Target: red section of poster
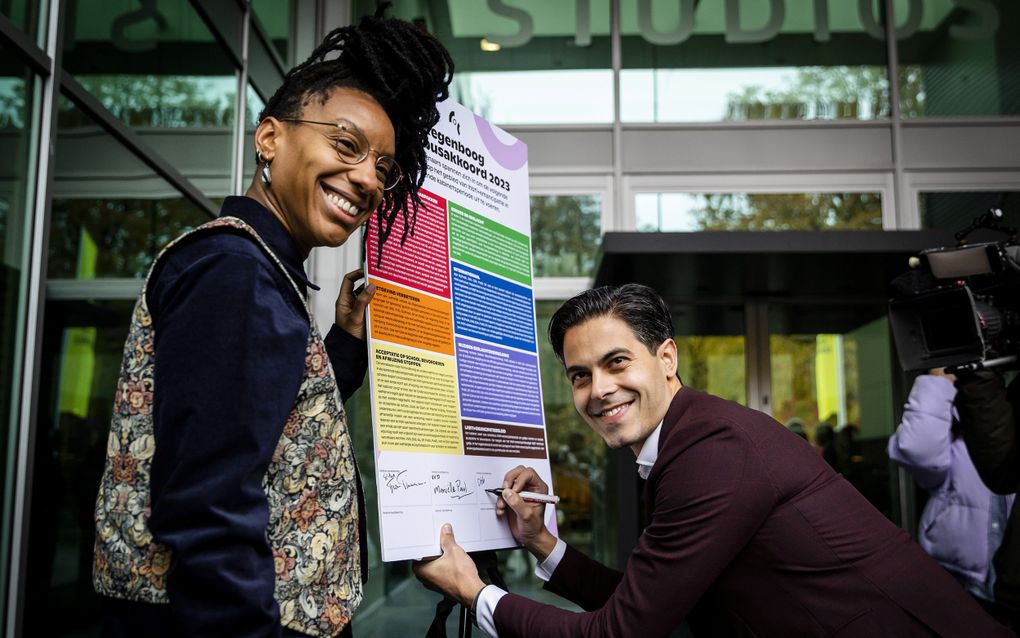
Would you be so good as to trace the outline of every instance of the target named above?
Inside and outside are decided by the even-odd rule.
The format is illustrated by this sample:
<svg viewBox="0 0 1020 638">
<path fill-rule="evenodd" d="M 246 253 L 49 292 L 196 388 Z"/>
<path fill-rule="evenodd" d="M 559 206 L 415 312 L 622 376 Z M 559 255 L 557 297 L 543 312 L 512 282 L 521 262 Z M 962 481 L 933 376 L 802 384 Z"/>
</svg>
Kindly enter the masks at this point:
<svg viewBox="0 0 1020 638">
<path fill-rule="evenodd" d="M 370 275 L 381 277 L 400 284 L 450 299 L 450 287 L 447 204 L 445 199 L 421 188 L 420 193 L 422 204 L 417 213 L 417 220 L 413 236 L 408 235 L 404 245 L 400 246 L 400 238 L 404 230 L 404 220 L 398 215 L 394 220 L 391 232 L 384 246 L 382 264 L 378 263 L 377 243 L 378 239 L 378 223 L 374 216 L 368 226 L 367 249 L 367 259 Z"/>
<path fill-rule="evenodd" d="M 481 456 L 546 459 L 547 455 L 543 428 L 520 426 L 502 423 L 494 423 L 464 420 L 462 424 L 465 455 Z"/>
</svg>

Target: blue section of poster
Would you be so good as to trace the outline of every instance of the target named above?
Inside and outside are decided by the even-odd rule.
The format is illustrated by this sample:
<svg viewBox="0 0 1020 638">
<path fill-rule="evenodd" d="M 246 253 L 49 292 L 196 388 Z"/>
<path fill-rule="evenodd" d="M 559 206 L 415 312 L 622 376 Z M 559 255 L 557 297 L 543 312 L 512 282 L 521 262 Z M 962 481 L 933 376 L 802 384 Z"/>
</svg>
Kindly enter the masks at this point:
<svg viewBox="0 0 1020 638">
<path fill-rule="evenodd" d="M 458 377 L 462 416 L 466 419 L 477 418 L 532 425 L 543 425 L 543 417 L 537 356 L 464 339 L 456 338 L 456 349 Z"/>
<path fill-rule="evenodd" d="M 467 336 L 530 352 L 536 352 L 534 313 L 530 289 L 456 262 L 452 262 L 453 304 L 456 334 Z"/>
</svg>

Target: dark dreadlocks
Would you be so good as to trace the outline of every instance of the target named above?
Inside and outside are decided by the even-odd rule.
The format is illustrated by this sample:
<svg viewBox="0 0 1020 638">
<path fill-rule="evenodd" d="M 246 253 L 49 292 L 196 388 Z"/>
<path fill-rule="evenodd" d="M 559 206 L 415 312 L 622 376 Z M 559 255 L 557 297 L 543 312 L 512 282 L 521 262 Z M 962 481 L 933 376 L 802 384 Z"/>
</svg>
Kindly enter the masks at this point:
<svg viewBox="0 0 1020 638">
<path fill-rule="evenodd" d="M 315 97 L 326 103 L 333 89 L 343 87 L 363 91 L 376 100 L 388 115 L 394 127 L 396 148 L 395 158 L 403 170 L 404 180 L 385 193 L 376 213 L 378 224 L 378 260 L 398 213 L 404 220 L 401 245 L 409 234 L 413 235 L 417 212 L 421 204 L 419 191 L 426 174 L 426 145 L 429 131 L 439 120 L 436 103 L 447 98 L 454 65 L 450 54 L 440 42 L 422 29 L 404 20 L 382 17 L 390 3 L 381 3 L 374 16 L 364 17 L 359 24 L 333 29 L 307 60 L 288 72 L 281 87 L 275 92 L 259 116 L 259 121 L 269 116 L 281 119 L 300 117 L 301 109 Z"/>
</svg>

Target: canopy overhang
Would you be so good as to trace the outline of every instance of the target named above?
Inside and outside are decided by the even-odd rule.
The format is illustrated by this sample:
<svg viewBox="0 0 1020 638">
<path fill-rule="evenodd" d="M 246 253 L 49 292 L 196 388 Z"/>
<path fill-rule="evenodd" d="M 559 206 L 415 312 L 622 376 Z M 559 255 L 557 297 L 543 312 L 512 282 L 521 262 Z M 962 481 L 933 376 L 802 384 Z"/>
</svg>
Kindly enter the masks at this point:
<svg viewBox="0 0 1020 638">
<path fill-rule="evenodd" d="M 674 307 L 685 306 L 686 325 L 676 327 L 687 334 L 742 334 L 746 326 L 725 317 L 739 313 L 719 313 L 719 306 L 738 307 L 749 301 L 769 302 L 772 330 L 788 333 L 845 333 L 885 314 L 889 296 L 888 282 L 908 269 L 908 259 L 926 248 L 955 245 L 952 232 L 936 230 L 886 231 L 715 231 L 672 233 L 612 232 L 604 234 L 601 259 L 594 285 L 618 285 L 632 281 L 653 287 Z"/>
</svg>

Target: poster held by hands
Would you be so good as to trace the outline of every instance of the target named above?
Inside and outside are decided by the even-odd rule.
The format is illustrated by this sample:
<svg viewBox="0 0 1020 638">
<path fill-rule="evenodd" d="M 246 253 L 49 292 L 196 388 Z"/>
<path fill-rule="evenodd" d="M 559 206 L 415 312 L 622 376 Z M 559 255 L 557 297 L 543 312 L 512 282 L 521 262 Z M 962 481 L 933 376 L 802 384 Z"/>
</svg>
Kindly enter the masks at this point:
<svg viewBox="0 0 1020 638">
<path fill-rule="evenodd" d="M 369 225 L 365 265 L 369 281 L 378 287 L 368 315 L 371 392 L 382 559 L 388 562 L 439 554 L 439 529 L 443 523 L 452 523 L 459 543 L 468 552 L 517 546 L 504 519 L 495 517 L 496 496 L 484 490 L 501 487 L 504 474 L 517 465 L 531 465 L 550 486 L 551 480 L 539 372 L 532 273 L 527 146 L 450 99 L 438 105 L 441 119 L 428 138 L 428 169 L 414 231 L 400 247 L 403 221 L 398 217 L 379 261 L 377 224 Z M 547 525 L 555 531 L 555 513 L 551 504 L 546 511 Z"/>
</svg>

